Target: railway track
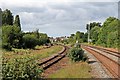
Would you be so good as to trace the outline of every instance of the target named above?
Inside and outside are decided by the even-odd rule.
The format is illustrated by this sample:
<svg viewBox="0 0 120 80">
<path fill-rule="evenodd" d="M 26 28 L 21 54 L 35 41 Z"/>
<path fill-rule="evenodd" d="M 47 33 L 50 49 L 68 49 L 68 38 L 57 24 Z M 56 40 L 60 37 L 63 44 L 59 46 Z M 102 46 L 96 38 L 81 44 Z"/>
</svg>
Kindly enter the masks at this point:
<svg viewBox="0 0 120 80">
<path fill-rule="evenodd" d="M 109 54 L 118 58 L 120 58 L 120 54 L 112 51 L 100 48 L 92 46 L 82 45 L 82 49 L 83 48 L 87 51 L 94 55 L 106 68 L 113 76 L 115 78 L 119 79 L 120 77 L 120 72 L 119 68 L 120 70 L 120 65 L 118 61 L 116 61 L 110 57 L 109 57 L 105 55 Z M 106 53 L 107 54 L 102 54 L 102 53 Z"/>
<path fill-rule="evenodd" d="M 98 47 L 94 46 L 88 46 L 90 47 L 101 50 L 107 53 L 117 57 L 120 58 L 120 53 L 118 52 L 117 52 L 110 50 Z"/>
<path fill-rule="evenodd" d="M 45 59 L 39 63 L 38 64 L 41 68 L 45 70 L 46 69 L 50 67 L 51 66 L 56 63 L 63 58 L 64 58 L 68 49 L 68 47 L 67 46 L 63 46 L 62 44 L 63 48 L 62 51 L 61 51 L 56 54 L 49 57 Z"/>
</svg>

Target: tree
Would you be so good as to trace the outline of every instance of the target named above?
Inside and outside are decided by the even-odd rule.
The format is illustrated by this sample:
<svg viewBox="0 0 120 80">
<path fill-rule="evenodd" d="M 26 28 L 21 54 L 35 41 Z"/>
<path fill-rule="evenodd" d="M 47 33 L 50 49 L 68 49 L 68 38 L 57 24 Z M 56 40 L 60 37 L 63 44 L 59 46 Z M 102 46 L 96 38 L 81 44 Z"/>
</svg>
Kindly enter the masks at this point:
<svg viewBox="0 0 120 80">
<path fill-rule="evenodd" d="M 75 40 L 79 42 L 83 42 L 84 33 L 83 32 L 77 31 L 75 36 Z"/>
<path fill-rule="evenodd" d="M 102 29 L 99 29 L 98 39 L 96 43 L 96 44 L 101 45 L 105 47 L 112 47 L 117 48 L 117 45 L 119 41 L 118 39 L 119 39 L 118 33 L 116 33 L 120 31 L 118 31 L 119 23 L 120 20 L 114 17 L 110 17 L 106 19 L 101 28 Z M 94 33 L 95 36 L 97 33 Z M 93 35 L 92 36 L 93 38 Z"/>
<path fill-rule="evenodd" d="M 2 23 L 3 21 L 2 28 L 2 35 L 1 34 L 0 36 L 2 36 L 2 41 L 3 41 L 2 48 L 9 50 L 11 50 L 13 48 L 33 48 L 37 45 L 42 45 L 50 42 L 49 38 L 48 38 L 47 34 L 39 33 L 39 29 L 37 29 L 37 30 L 33 32 L 23 33 L 21 30 L 20 20 L 19 15 L 16 15 L 14 22 L 14 26 L 13 23 L 13 18 L 12 14 L 10 10 L 6 9 L 6 10 L 2 12 Z"/>
<path fill-rule="evenodd" d="M 35 29 L 37 30 L 33 32 L 35 35 L 38 40 L 40 38 L 39 29 Z"/>
<path fill-rule="evenodd" d="M 80 40 L 80 33 L 81 32 L 77 31 L 75 37 L 76 40 Z"/>
<path fill-rule="evenodd" d="M 86 25 L 86 27 L 87 31 L 89 26 L 90 28 L 90 30 L 96 26 L 101 27 L 101 23 L 99 22 L 93 22 L 91 23 Z"/>
<path fill-rule="evenodd" d="M 38 34 L 40 35 L 39 41 L 40 45 L 42 45 L 50 42 L 48 37 L 47 34 L 42 33 Z"/>
<path fill-rule="evenodd" d="M 118 47 L 119 39 L 119 32 L 118 34 L 120 20 L 114 17 L 108 17 L 105 21 L 101 27 L 100 23 L 94 22 L 86 25 L 87 30 L 90 25 L 90 38 L 92 39 L 92 43 L 106 47 L 112 47 L 117 48 Z"/>
<path fill-rule="evenodd" d="M 6 9 L 6 10 L 2 12 L 2 24 L 5 25 L 13 25 L 13 16 L 10 10 Z"/>
<path fill-rule="evenodd" d="M 16 40 L 19 42 L 20 41 L 18 37 L 19 32 L 19 28 L 15 26 L 7 25 L 8 26 L 3 26 L 2 29 L 2 46 L 4 49 L 11 50 L 12 47 L 16 47 L 12 44 L 16 44 L 13 42 Z"/>
<path fill-rule="evenodd" d="M 88 33 L 86 32 L 83 37 L 83 42 L 87 42 L 88 38 Z"/>
<path fill-rule="evenodd" d="M 116 20 L 116 18 L 114 17 L 110 17 L 108 18 L 107 18 L 105 22 L 104 22 L 102 26 L 105 27 L 109 25 L 112 21 Z"/>
<path fill-rule="evenodd" d="M 20 28 L 20 32 L 21 30 L 21 28 L 19 15 L 16 15 L 14 22 L 14 25 Z"/>
<path fill-rule="evenodd" d="M 90 33 L 91 35 L 92 43 L 95 44 L 97 42 L 100 29 L 100 27 L 96 26 L 95 27 L 91 29 Z"/>
<path fill-rule="evenodd" d="M 68 43 L 74 44 L 75 42 L 75 34 L 71 34 L 69 38 L 67 40 Z"/>
<path fill-rule="evenodd" d="M 112 33 L 108 34 L 107 43 L 107 47 L 111 47 L 116 48 L 118 45 L 119 40 L 118 39 L 118 31 L 114 31 L 116 32 L 110 32 Z"/>
<path fill-rule="evenodd" d="M 71 36 L 69 37 L 74 38 L 75 34 L 71 34 Z"/>
<path fill-rule="evenodd" d="M 34 48 L 37 44 L 37 39 L 34 34 L 25 34 L 23 37 L 23 48 L 27 48 L 34 49 Z"/>
</svg>

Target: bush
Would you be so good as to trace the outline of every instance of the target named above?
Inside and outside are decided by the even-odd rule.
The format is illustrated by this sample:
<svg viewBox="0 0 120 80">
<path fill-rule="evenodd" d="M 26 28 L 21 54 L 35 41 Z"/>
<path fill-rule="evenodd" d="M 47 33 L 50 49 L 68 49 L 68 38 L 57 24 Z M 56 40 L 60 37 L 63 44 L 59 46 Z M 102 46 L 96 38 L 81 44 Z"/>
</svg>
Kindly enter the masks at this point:
<svg viewBox="0 0 120 80">
<path fill-rule="evenodd" d="M 12 49 L 11 45 L 8 43 L 2 43 L 2 48 L 6 50 L 11 51 Z"/>
<path fill-rule="evenodd" d="M 30 34 L 25 34 L 23 37 L 23 46 L 24 48 L 28 48 L 32 49 L 33 48 L 37 45 L 38 41 L 36 37 L 34 35 Z"/>
<path fill-rule="evenodd" d="M 36 79 L 40 77 L 40 73 L 43 71 L 40 69 L 39 70 L 37 63 L 33 62 L 35 61 L 33 60 L 32 59 L 27 57 L 28 58 L 16 58 L 11 60 L 6 58 L 3 59 L 2 68 L 2 73 L 3 79 L 7 80 L 6 79 L 17 80 L 26 79 L 24 80 Z"/>
<path fill-rule="evenodd" d="M 79 48 L 73 47 L 75 48 L 70 49 L 68 55 L 69 58 L 74 62 L 82 60 L 84 61 L 88 58 L 84 55 L 84 51 L 80 48 Z"/>
<path fill-rule="evenodd" d="M 6 26 L 2 26 L 2 41 L 3 45 L 2 43 L 2 48 L 8 50 L 12 50 L 10 49 L 16 45 L 13 44 L 16 44 L 16 41 L 19 42 L 21 38 L 20 38 L 19 34 L 20 36 L 19 27 L 7 25 Z M 19 45 L 16 46 L 19 47 Z"/>
</svg>

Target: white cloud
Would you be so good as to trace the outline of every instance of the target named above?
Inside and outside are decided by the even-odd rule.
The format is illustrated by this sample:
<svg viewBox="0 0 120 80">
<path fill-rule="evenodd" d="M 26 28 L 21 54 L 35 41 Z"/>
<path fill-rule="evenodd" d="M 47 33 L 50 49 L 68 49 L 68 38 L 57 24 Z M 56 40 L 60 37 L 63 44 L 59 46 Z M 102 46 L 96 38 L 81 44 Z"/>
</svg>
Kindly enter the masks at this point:
<svg viewBox="0 0 120 80">
<path fill-rule="evenodd" d="M 46 5 L 50 3 L 61 4 L 72 2 L 117 2 L 120 0 L 22 0 L 24 1 L 18 0 L 11 0 L 13 1 L 9 0 L 0 0 L 0 4 L 2 8 L 6 8 L 6 7 L 10 8 L 15 7 L 39 7 L 39 8 L 44 6 L 42 5 Z"/>
<path fill-rule="evenodd" d="M 2 9 L 6 9 L 6 8 L 10 9 L 13 13 L 14 15 L 19 14 L 20 16 L 21 21 L 22 25 L 22 30 L 25 31 L 32 31 L 36 29 L 36 28 L 40 29 L 41 32 L 45 32 L 49 34 L 49 36 L 53 36 L 68 35 L 72 33 L 75 33 L 77 30 L 82 31 L 86 31 L 85 26 L 86 28 L 86 23 L 90 22 L 91 21 L 99 21 L 103 22 L 107 17 L 112 16 L 116 16 L 117 18 L 117 5 L 116 1 L 118 0 L 105 0 L 107 1 L 99 0 L 62 0 L 23 0 L 25 1 L 17 0 L 11 0 L 13 1 L 7 0 L 0 0 L 0 4 Z"/>
</svg>

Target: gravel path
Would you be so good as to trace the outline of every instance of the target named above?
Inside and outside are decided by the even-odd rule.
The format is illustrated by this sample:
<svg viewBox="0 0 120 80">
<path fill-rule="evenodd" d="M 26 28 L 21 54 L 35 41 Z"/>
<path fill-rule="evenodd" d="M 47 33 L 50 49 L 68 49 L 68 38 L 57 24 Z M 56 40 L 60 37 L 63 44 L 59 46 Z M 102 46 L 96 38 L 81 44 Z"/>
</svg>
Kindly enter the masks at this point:
<svg viewBox="0 0 120 80">
<path fill-rule="evenodd" d="M 90 65 L 92 69 L 91 73 L 94 79 L 95 78 L 111 78 L 111 74 L 109 73 L 108 72 L 105 68 L 93 55 L 86 51 L 85 52 L 87 55 L 89 59 L 89 65 Z M 109 75 L 108 76 L 108 74 L 109 74 Z"/>
</svg>

